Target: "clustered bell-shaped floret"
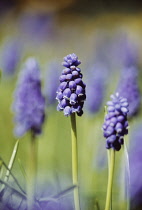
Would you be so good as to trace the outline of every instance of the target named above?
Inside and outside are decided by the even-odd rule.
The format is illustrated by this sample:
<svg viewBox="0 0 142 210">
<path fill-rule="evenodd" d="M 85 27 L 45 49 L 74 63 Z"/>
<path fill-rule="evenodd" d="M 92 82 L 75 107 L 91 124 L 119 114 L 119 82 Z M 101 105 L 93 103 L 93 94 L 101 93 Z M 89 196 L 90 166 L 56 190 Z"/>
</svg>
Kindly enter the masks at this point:
<svg viewBox="0 0 142 210">
<path fill-rule="evenodd" d="M 111 97 L 112 101 L 108 101 L 107 104 L 107 114 L 105 117 L 104 123 L 103 126 L 104 136 L 106 139 L 106 148 L 108 149 L 112 148 L 118 151 L 121 149 L 121 146 L 124 142 L 124 135 L 128 134 L 128 128 L 127 113 L 129 112 L 128 108 L 129 104 L 128 105 L 127 99 L 119 96 L 119 93 L 114 94 L 116 95 L 111 95 Z"/>
<path fill-rule="evenodd" d="M 81 116 L 83 114 L 83 110 L 82 110 L 86 96 L 85 89 L 86 85 L 85 84 L 82 80 L 83 75 L 81 73 L 80 67 L 79 69 L 77 66 L 82 63 L 79 61 L 77 56 L 73 53 L 74 54 L 70 54 L 65 57 L 64 58 L 64 62 L 61 64 L 66 68 L 64 68 L 60 77 L 59 78 L 60 84 L 57 90 L 57 94 L 56 99 L 57 99 L 59 103 L 57 107 L 58 112 L 59 111 L 63 111 L 65 116 L 68 116 L 75 112 L 76 112 L 78 116 Z"/>
</svg>

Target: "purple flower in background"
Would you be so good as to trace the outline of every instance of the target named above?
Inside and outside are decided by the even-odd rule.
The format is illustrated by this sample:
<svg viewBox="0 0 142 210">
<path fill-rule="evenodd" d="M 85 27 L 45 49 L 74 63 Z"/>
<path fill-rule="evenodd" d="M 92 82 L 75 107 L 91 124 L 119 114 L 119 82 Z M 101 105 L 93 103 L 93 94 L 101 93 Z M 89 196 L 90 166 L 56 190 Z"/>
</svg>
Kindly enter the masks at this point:
<svg viewBox="0 0 142 210">
<path fill-rule="evenodd" d="M 63 70 L 61 75 L 59 79 L 60 80 L 60 84 L 57 90 L 57 94 L 56 99 L 57 99 L 59 103 L 57 107 L 58 112 L 59 111 L 63 111 L 65 116 L 68 116 L 76 112 L 78 116 L 81 116 L 83 114 L 83 110 L 82 109 L 86 98 L 85 89 L 86 85 L 85 84 L 82 80 L 83 74 L 82 76 L 81 69 L 77 67 L 81 62 L 79 61 L 77 56 L 73 53 L 74 54 L 70 54 L 65 57 L 64 58 L 64 62 L 62 63 L 65 68 Z"/>
<path fill-rule="evenodd" d="M 18 82 L 16 90 L 14 96 L 13 110 L 15 113 L 15 124 L 16 122 L 15 131 L 15 135 L 17 136 L 21 136 L 25 134 L 28 130 L 31 130 L 34 134 L 38 134 L 41 133 L 41 128 L 44 121 L 45 115 L 45 99 L 42 94 L 41 91 L 40 71 L 39 68 L 38 64 L 34 58 L 29 58 L 25 64 L 25 66 L 20 73 Z"/>
<path fill-rule="evenodd" d="M 120 94 L 123 97 L 127 98 L 129 105 L 129 111 L 128 116 L 132 117 L 133 116 L 139 111 L 140 106 L 141 96 L 140 91 L 138 85 L 138 71 L 136 67 L 132 66 L 130 67 L 124 68 L 122 72 L 119 84 L 117 90 Z"/>
<path fill-rule="evenodd" d="M 128 134 L 128 127 L 127 114 L 129 110 L 128 109 L 128 104 L 127 99 L 119 96 L 119 93 L 114 94 L 116 95 L 111 95 L 111 99 L 113 100 L 107 102 L 107 112 L 108 112 L 105 117 L 104 123 L 102 129 L 103 127 L 104 136 L 106 139 L 106 148 L 108 149 L 112 148 L 118 151 L 121 149 L 121 145 L 123 144 L 124 140 L 124 135 Z"/>
<path fill-rule="evenodd" d="M 110 68 L 112 64 L 112 60 L 113 60 L 111 56 L 111 48 L 112 42 L 111 38 L 110 33 L 108 30 L 104 29 L 97 29 L 99 30 L 95 31 L 95 44 L 94 49 L 95 49 L 94 53 L 96 61 L 100 62 L 100 64 L 103 60 L 104 65 L 108 67 L 106 68 Z M 94 63 L 94 59 L 93 57 L 93 61 Z"/>
<path fill-rule="evenodd" d="M 142 156 L 142 123 L 140 123 L 136 125 L 131 135 L 130 136 L 130 146 L 129 153 L 130 171 L 130 196 L 132 204 L 132 210 L 134 206 L 134 209 L 141 209 L 142 205 L 142 181 L 141 177 L 142 171 L 142 160 L 141 162 Z"/>
<path fill-rule="evenodd" d="M 127 34 L 122 31 L 123 32 L 119 32 L 114 38 L 113 51 L 113 55 L 115 62 L 126 67 L 135 66 L 137 64 L 138 58 L 138 49 L 137 47 L 135 42 L 134 44 L 134 40 L 130 40 L 127 35 Z"/>
<path fill-rule="evenodd" d="M 52 14 L 40 13 L 28 13 L 28 12 L 21 16 L 20 22 L 19 26 L 20 24 L 21 33 L 23 37 L 31 40 L 32 41 L 36 41 L 36 45 L 38 41 L 42 42 L 43 41 L 50 37 L 51 38 L 53 37 L 54 19 Z"/>
<path fill-rule="evenodd" d="M 21 43 L 17 40 L 13 40 L 6 42 L 3 49 L 1 57 L 1 62 L 2 68 L 4 75 L 10 76 L 14 75 L 14 74 L 17 69 L 17 67 L 20 61 L 21 57 Z"/>
<path fill-rule="evenodd" d="M 56 99 L 56 91 L 58 87 L 59 78 L 60 74 L 59 76 L 58 66 L 58 62 L 51 62 L 48 67 L 48 69 L 46 73 L 45 86 L 45 91 L 44 91 L 47 98 L 47 105 L 51 105 L 55 104 L 56 100 L 55 97 Z"/>
<path fill-rule="evenodd" d="M 105 91 L 106 73 L 106 69 L 100 64 L 96 65 L 93 66 L 95 67 L 90 70 L 92 71 L 89 71 L 87 80 L 86 85 L 87 83 L 87 88 L 86 92 L 87 96 L 86 106 L 87 110 L 91 113 L 95 113 L 98 112 L 101 107 L 104 97 Z"/>
</svg>

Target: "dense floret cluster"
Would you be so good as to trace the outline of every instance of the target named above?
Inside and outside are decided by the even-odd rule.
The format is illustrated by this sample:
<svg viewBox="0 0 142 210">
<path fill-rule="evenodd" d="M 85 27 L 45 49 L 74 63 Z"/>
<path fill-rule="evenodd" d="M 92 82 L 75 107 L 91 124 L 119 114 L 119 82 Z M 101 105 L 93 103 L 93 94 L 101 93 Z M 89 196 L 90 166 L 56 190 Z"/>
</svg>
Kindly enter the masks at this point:
<svg viewBox="0 0 142 210">
<path fill-rule="evenodd" d="M 15 121 L 16 125 L 15 130 L 15 135 L 17 136 L 21 136 L 27 132 L 29 130 L 31 130 L 34 134 L 38 134 L 41 133 L 41 128 L 44 121 L 45 111 L 45 99 L 42 94 L 41 91 L 41 87 L 40 74 L 39 67 L 35 59 L 33 58 L 29 58 L 26 63 L 24 69 L 21 71 L 16 89 L 14 97 L 15 96 L 13 105 L 13 109 L 15 113 Z"/>
<path fill-rule="evenodd" d="M 60 80 L 60 84 L 57 90 L 57 94 L 56 99 L 57 99 L 59 103 L 57 107 L 58 112 L 59 111 L 63 111 L 65 116 L 68 116 L 72 114 L 73 113 L 77 113 L 78 116 L 81 116 L 83 114 L 83 110 L 82 110 L 84 103 L 85 98 L 86 100 L 86 96 L 85 89 L 86 85 L 85 84 L 82 80 L 83 75 L 82 74 L 80 68 L 76 67 L 82 62 L 79 61 L 77 56 L 73 53 L 74 54 L 70 54 L 65 57 L 64 58 L 64 62 L 62 63 L 65 68 L 66 69 L 63 69 L 62 73 L 59 79 Z"/>
<path fill-rule="evenodd" d="M 105 117 L 104 123 L 103 126 L 104 136 L 106 139 L 106 148 L 108 149 L 112 148 L 118 151 L 121 149 L 121 145 L 123 144 L 124 140 L 124 135 L 128 134 L 128 127 L 127 114 L 129 110 L 128 109 L 129 103 L 128 105 L 127 99 L 119 96 L 119 93 L 114 94 L 116 95 L 111 95 L 111 97 L 112 101 L 108 101 L 107 104 L 108 108 L 107 109 L 107 114 Z"/>
</svg>

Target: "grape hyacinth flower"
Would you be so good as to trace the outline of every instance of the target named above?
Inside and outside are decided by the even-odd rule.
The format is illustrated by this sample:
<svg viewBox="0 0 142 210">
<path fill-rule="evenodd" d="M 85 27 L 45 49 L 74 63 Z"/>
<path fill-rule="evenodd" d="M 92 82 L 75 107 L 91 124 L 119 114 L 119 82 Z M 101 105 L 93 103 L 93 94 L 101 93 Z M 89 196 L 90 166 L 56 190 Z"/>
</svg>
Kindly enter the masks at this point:
<svg viewBox="0 0 142 210">
<path fill-rule="evenodd" d="M 107 112 L 103 126 L 104 136 L 106 139 L 106 147 L 108 150 L 108 166 L 109 164 L 108 181 L 107 194 L 106 199 L 105 210 L 109 210 L 111 205 L 112 199 L 112 192 L 113 180 L 115 161 L 115 151 L 119 151 L 121 149 L 121 145 L 123 145 L 124 141 L 124 134 L 125 136 L 128 132 L 128 127 L 127 114 L 129 110 L 128 109 L 129 103 L 128 105 L 127 99 L 120 96 L 119 93 L 115 93 L 117 94 L 111 95 L 111 99 L 113 100 L 107 102 Z"/>
<path fill-rule="evenodd" d="M 117 91 L 119 92 L 121 96 L 127 98 L 129 105 L 129 111 L 128 116 L 131 117 L 137 114 L 140 108 L 141 96 L 138 84 L 138 71 L 136 67 L 134 66 L 130 66 L 132 67 L 125 68 L 123 69 L 119 84 L 118 83 Z"/>
<path fill-rule="evenodd" d="M 25 66 L 21 72 L 19 78 L 19 79 L 15 93 L 15 100 L 13 106 L 13 108 L 15 112 L 15 119 L 16 125 L 15 132 L 16 136 L 20 136 L 24 135 L 27 131 L 31 131 L 31 135 L 29 147 L 29 157 L 27 171 L 27 175 L 28 179 L 27 184 L 27 201 L 28 209 L 33 209 L 34 202 L 34 198 L 36 186 L 36 180 L 37 158 L 37 153 L 36 138 L 37 134 L 40 134 L 42 129 L 42 125 L 44 121 L 45 115 L 45 99 L 41 91 L 41 87 L 40 72 L 39 67 L 37 61 L 33 58 L 29 58 L 26 62 Z"/>
<path fill-rule="evenodd" d="M 1 63 L 4 75 L 7 76 L 13 76 L 16 70 L 21 58 L 21 54 L 22 48 L 21 44 L 18 40 L 14 39 L 15 40 L 11 40 L 6 43 L 5 44 L 2 52 L 1 59 Z"/>
<path fill-rule="evenodd" d="M 106 148 L 108 149 L 112 148 L 117 151 L 119 151 L 121 148 L 122 143 L 123 145 L 124 139 L 124 135 L 128 134 L 128 127 L 127 114 L 129 110 L 128 109 L 129 103 L 128 105 L 127 99 L 120 96 L 119 93 L 114 94 L 116 95 L 111 95 L 111 97 L 112 101 L 108 101 L 107 103 L 108 107 L 107 110 L 108 112 L 105 118 L 103 126 L 104 136 L 106 139 Z"/>
<path fill-rule="evenodd" d="M 24 135 L 27 131 L 31 130 L 35 135 L 41 133 L 42 125 L 44 121 L 45 115 L 45 99 L 41 91 L 41 87 L 40 72 L 39 67 L 37 61 L 33 58 L 29 58 L 26 62 L 25 66 L 21 72 L 20 73 L 16 91 L 15 92 L 14 97 L 13 109 L 15 113 L 15 121 L 16 125 L 15 130 L 15 134 L 16 136 L 20 136 Z"/>
<path fill-rule="evenodd" d="M 37 45 L 37 44 L 41 44 L 41 42 L 43 42 L 48 39 L 53 38 L 54 34 L 54 17 L 52 14 L 42 13 L 31 13 L 25 12 L 21 17 L 19 22 L 19 26 L 21 34 L 21 36 L 24 34 L 23 38 L 32 42 Z M 33 35 L 34 33 L 34 37 Z"/>
<path fill-rule="evenodd" d="M 77 113 L 78 116 L 81 116 L 83 114 L 83 110 L 82 109 L 86 98 L 85 89 L 86 85 L 85 84 L 82 80 L 83 75 L 82 74 L 80 68 L 78 68 L 78 65 L 81 64 L 80 60 L 78 60 L 78 57 L 73 53 L 74 54 L 70 54 L 65 57 L 64 58 L 64 62 L 62 63 L 65 68 L 63 70 L 61 75 L 59 79 L 60 80 L 60 84 L 57 90 L 57 94 L 56 99 L 57 99 L 59 103 L 57 107 L 58 112 L 59 111 L 63 111 L 65 116 L 68 116 L 72 114 L 73 113 Z"/>
<path fill-rule="evenodd" d="M 56 99 L 57 99 L 59 103 L 57 107 L 58 112 L 59 111 L 63 111 L 65 116 L 69 116 L 70 114 L 71 124 L 71 128 L 72 148 L 72 175 L 73 185 L 77 186 L 74 190 L 74 202 L 75 210 L 80 210 L 80 201 L 79 197 L 78 180 L 78 158 L 77 139 L 76 118 L 76 114 L 80 117 L 83 113 L 83 108 L 84 102 L 86 98 L 85 89 L 86 85 L 85 84 L 82 80 L 83 75 L 82 74 L 80 68 L 78 68 L 78 65 L 82 63 L 78 59 L 78 57 L 73 53 L 74 54 L 70 54 L 65 57 L 64 58 L 64 62 L 62 63 L 65 68 L 63 69 L 62 74 L 59 79 L 60 79 L 60 84 L 57 90 L 57 94 Z"/>
<path fill-rule="evenodd" d="M 96 113 L 100 110 L 104 97 L 105 92 L 106 76 L 106 68 L 101 64 L 98 63 L 94 65 L 94 67 L 90 70 L 88 75 L 86 85 L 87 83 L 87 88 L 86 93 L 87 97 L 86 106 L 87 110 L 92 114 Z"/>
<path fill-rule="evenodd" d="M 49 63 L 48 69 L 46 73 L 45 86 L 44 91 L 47 98 L 47 105 L 54 105 L 56 101 L 55 99 L 56 97 L 56 91 L 58 87 L 59 74 L 58 67 L 58 62 L 54 62 L 56 61 Z"/>
<path fill-rule="evenodd" d="M 138 47 L 136 43 L 135 43 L 133 39 L 131 40 L 128 36 L 124 31 L 120 31 L 114 38 L 113 55 L 115 62 L 115 64 L 127 67 L 135 66 L 137 64 L 138 60 Z"/>
</svg>

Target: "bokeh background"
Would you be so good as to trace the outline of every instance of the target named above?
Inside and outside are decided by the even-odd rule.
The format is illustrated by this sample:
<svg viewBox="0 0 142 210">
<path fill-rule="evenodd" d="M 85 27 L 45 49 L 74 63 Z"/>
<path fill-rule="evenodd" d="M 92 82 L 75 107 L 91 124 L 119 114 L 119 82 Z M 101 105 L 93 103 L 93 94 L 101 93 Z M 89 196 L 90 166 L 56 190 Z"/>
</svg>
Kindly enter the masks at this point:
<svg viewBox="0 0 142 210">
<path fill-rule="evenodd" d="M 127 82 L 125 89 L 131 99 L 133 112 L 129 119 L 129 135 L 127 139 L 128 154 L 130 158 L 130 175 L 131 179 L 130 190 L 131 209 L 142 209 L 142 203 L 141 199 L 142 191 L 142 183 L 137 181 L 141 179 L 142 167 L 141 159 L 142 159 L 141 139 L 142 135 L 141 105 L 142 81 L 142 44 L 141 40 L 142 32 L 142 2 L 137 0 L 133 1 L 89 0 L 42 0 L 28 0 L 24 1 L 20 0 L 0 0 L 0 68 L 2 72 L 0 87 L 0 155 L 5 161 L 8 164 L 15 142 L 17 138 L 14 134 L 14 114 L 11 108 L 14 99 L 13 95 L 16 85 L 18 75 L 24 64 L 27 58 L 32 57 L 36 58 L 40 66 L 42 78 L 42 89 L 47 101 L 46 118 L 43 128 L 43 132 L 38 138 L 38 196 L 55 194 L 72 185 L 71 172 L 71 152 L 70 119 L 64 115 L 56 111 L 57 101 L 55 100 L 56 94 L 56 90 L 59 84 L 58 78 L 63 68 L 61 64 L 63 57 L 70 53 L 74 53 L 78 56 L 82 63 L 80 67 L 84 76 L 83 79 L 86 84 L 87 98 L 85 104 L 83 117 L 77 117 L 79 159 L 79 178 L 82 210 L 97 209 L 97 200 L 100 206 L 100 210 L 104 208 L 107 183 L 107 153 L 105 147 L 105 140 L 103 136 L 101 128 L 104 120 L 104 105 L 109 98 L 123 83 Z M 124 162 L 123 150 L 117 153 L 113 197 L 113 205 L 115 210 L 122 208 L 123 198 L 123 188 L 125 183 L 122 182 L 122 165 Z M 22 172 L 21 167 L 26 171 L 27 160 L 29 141 L 29 134 L 26 135 L 20 139 L 20 144 L 17 156 L 12 171 L 20 182 L 23 187 L 25 187 L 25 179 Z M 64 197 L 64 201 L 72 198 L 72 191 Z M 134 84 L 134 91 L 139 93 L 133 95 L 133 88 L 128 87 Z M 72 205 L 66 209 L 73 209 Z"/>
</svg>

